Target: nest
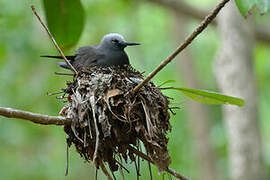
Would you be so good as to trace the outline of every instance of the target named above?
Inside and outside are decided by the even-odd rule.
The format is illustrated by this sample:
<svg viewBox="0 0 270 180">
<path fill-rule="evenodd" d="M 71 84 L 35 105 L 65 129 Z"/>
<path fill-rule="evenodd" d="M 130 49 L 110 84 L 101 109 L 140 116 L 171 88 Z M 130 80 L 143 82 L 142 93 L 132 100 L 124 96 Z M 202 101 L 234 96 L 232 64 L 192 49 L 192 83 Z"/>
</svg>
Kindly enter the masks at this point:
<svg viewBox="0 0 270 180">
<path fill-rule="evenodd" d="M 169 107 L 168 97 L 162 94 L 159 88 L 150 81 L 136 93 L 132 91 L 135 86 L 142 81 L 142 75 L 129 66 L 122 67 L 90 67 L 80 69 L 77 77 L 75 77 L 73 82 L 68 82 L 65 91 L 68 96 L 68 104 L 61 110 L 60 114 L 72 120 L 71 124 L 63 126 L 67 136 L 68 147 L 74 144 L 78 153 L 88 162 L 93 161 L 96 167 L 98 168 L 106 163 L 112 172 L 117 171 L 124 166 L 121 163 L 123 159 L 126 162 L 130 161 L 136 163 L 136 154 L 129 148 L 132 147 L 141 150 L 140 144 L 143 144 L 148 155 L 156 166 L 161 170 L 166 169 L 169 165 L 171 161 L 167 148 L 168 139 L 166 135 L 171 128 L 169 121 L 170 115 L 168 111 Z"/>
</svg>

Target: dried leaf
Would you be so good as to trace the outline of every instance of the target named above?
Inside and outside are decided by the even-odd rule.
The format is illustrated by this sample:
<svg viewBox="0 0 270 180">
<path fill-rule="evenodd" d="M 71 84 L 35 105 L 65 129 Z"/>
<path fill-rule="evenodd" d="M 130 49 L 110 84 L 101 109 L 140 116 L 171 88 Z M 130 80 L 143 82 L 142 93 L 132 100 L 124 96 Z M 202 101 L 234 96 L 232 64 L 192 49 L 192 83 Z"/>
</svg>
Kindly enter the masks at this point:
<svg viewBox="0 0 270 180">
<path fill-rule="evenodd" d="M 141 100 L 142 105 L 145 113 L 145 118 L 147 126 L 147 128 L 150 138 L 154 137 L 153 136 L 153 126 L 150 118 L 149 111 L 148 107 L 144 104 L 143 100 Z"/>
<path fill-rule="evenodd" d="M 118 89 L 111 89 L 113 90 L 108 90 L 106 94 L 106 99 L 108 99 L 112 97 L 114 97 L 118 95 L 123 94 L 123 91 L 122 91 Z"/>
</svg>

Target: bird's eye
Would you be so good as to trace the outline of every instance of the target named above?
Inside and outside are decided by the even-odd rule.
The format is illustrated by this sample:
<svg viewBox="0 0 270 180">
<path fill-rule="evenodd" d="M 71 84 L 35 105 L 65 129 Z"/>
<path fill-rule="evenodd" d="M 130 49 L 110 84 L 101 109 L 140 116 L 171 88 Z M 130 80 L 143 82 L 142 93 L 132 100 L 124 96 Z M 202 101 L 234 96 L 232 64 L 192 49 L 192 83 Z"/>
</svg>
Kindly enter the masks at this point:
<svg viewBox="0 0 270 180">
<path fill-rule="evenodd" d="M 115 43 L 119 43 L 119 42 L 117 39 L 113 39 L 112 42 Z"/>
</svg>

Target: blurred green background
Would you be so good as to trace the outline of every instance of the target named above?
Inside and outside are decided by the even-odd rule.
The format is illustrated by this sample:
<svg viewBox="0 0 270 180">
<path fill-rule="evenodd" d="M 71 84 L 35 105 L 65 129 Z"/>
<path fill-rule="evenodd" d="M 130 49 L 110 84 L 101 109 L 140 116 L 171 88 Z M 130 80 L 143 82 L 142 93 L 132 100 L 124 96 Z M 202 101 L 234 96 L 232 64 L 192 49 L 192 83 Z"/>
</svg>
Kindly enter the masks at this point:
<svg viewBox="0 0 270 180">
<path fill-rule="evenodd" d="M 46 19 L 42 1 L 19 1 L 0 0 L 0 106 L 20 109 L 50 115 L 57 115 L 64 103 L 53 96 L 47 96 L 46 92 L 54 92 L 65 86 L 66 79 L 70 81 L 70 77 L 60 76 L 55 75 L 54 72 L 64 72 L 56 65 L 54 60 L 40 58 L 39 55 L 57 55 L 57 52 L 43 29 L 30 9 L 30 2 L 34 4 L 43 19 Z M 177 19 L 171 11 L 155 4 L 144 1 L 119 0 L 115 1 L 105 0 L 82 0 L 85 13 L 85 24 L 79 42 L 74 46 L 65 49 L 65 55 L 73 54 L 78 47 L 93 44 L 98 44 L 104 34 L 117 31 L 130 41 L 140 42 L 142 46 L 127 48 L 131 63 L 136 69 L 147 74 L 172 52 L 180 42 L 175 28 Z M 37 125 L 23 120 L 0 117 L 0 179 L 94 179 L 95 170 L 91 164 L 84 163 L 83 159 L 75 152 L 75 148 L 71 147 L 70 158 L 70 168 L 69 175 L 65 178 L 65 152 L 66 148 L 65 137 L 62 127 Z M 167 91 L 163 92 L 174 99 L 173 103 L 182 108 L 171 119 L 172 131 L 169 135 L 170 139 L 168 148 L 172 158 L 171 167 L 194 179 L 198 179 L 198 169 L 200 165 L 195 157 L 193 131 L 192 125 L 187 118 L 186 100 L 179 92 Z M 260 125 L 263 143 L 264 159 L 268 171 L 270 171 L 270 125 L 269 121 L 270 111 L 270 51 L 269 44 L 257 42 L 254 50 L 255 68 L 258 87 Z M 212 71 L 212 63 L 219 45 L 219 37 L 216 27 L 210 25 L 192 44 L 188 49 L 194 63 L 194 68 L 200 83 L 200 89 L 205 89 L 218 91 Z M 210 113 L 210 139 L 216 154 L 217 168 L 220 179 L 228 179 L 227 160 L 227 140 L 221 117 L 221 106 L 215 105 L 204 105 Z M 181 55 L 171 63 L 152 80 L 158 85 L 167 80 L 175 80 L 174 86 L 183 86 L 183 79 L 180 72 Z M 196 7 L 207 9 L 214 7 L 217 2 L 213 0 L 192 0 L 186 2 Z M 192 18 L 185 17 L 185 22 L 182 26 L 183 34 L 188 35 L 200 21 Z M 256 17 L 258 23 L 270 23 L 270 14 Z M 134 166 L 127 164 L 131 172 L 126 179 L 136 179 Z M 142 170 L 142 179 L 148 179 L 149 175 L 146 162 Z M 157 169 L 153 167 L 154 177 L 158 177 Z M 101 172 L 99 172 L 99 179 L 105 179 Z"/>
</svg>

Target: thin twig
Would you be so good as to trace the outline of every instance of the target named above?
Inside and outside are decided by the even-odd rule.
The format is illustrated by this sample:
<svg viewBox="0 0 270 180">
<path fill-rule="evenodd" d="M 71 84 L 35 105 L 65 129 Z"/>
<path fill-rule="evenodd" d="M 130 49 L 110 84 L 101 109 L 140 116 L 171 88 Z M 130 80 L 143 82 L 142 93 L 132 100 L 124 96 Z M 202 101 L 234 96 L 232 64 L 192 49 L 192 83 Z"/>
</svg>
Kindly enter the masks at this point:
<svg viewBox="0 0 270 180">
<path fill-rule="evenodd" d="M 110 169 L 111 171 L 112 177 L 113 175 L 113 180 L 116 180 L 116 178 L 113 171 Z"/>
<path fill-rule="evenodd" d="M 205 17 L 205 18 L 201 23 L 192 33 L 168 58 L 161 62 L 161 64 L 152 71 L 144 80 L 133 89 L 134 92 L 136 92 L 143 86 L 148 82 L 160 71 L 169 63 L 183 50 L 202 32 L 212 21 L 216 16 L 219 12 L 229 0 L 224 0 L 216 6 L 209 15 Z"/>
<path fill-rule="evenodd" d="M 177 106 L 173 107 L 175 106 L 171 107 L 168 108 L 170 109 L 181 109 L 181 108 Z"/>
<path fill-rule="evenodd" d="M 137 161 L 138 159 L 138 173 L 140 177 L 141 175 L 140 171 L 141 169 L 141 160 L 139 155 Z M 138 151 L 141 151 L 142 147 L 141 149 L 141 143 L 139 140 L 137 141 L 138 143 L 136 147 Z M 135 159 L 135 161 L 136 161 L 136 160 Z"/>
<path fill-rule="evenodd" d="M 104 164 L 101 160 L 100 162 L 100 166 L 103 172 L 106 176 L 108 179 L 109 180 L 113 180 L 109 173 L 104 165 Z"/>
<path fill-rule="evenodd" d="M 34 123 L 46 125 L 63 125 L 70 124 L 71 122 L 71 120 L 61 116 L 51 116 L 34 113 L 26 111 L 19 110 L 11 108 L 0 107 L 0 115 L 3 116 L 10 118 L 17 118 L 21 119 L 28 120 Z"/>
<path fill-rule="evenodd" d="M 75 74 L 67 73 L 55 72 L 56 75 L 60 75 L 73 76 Z"/>
<path fill-rule="evenodd" d="M 128 148 L 129 150 L 133 152 L 137 155 L 139 156 L 145 160 L 155 165 L 154 161 L 148 156 L 140 151 L 139 151 L 136 149 L 129 145 Z M 181 180 L 189 180 L 188 178 L 176 171 L 170 168 L 163 169 L 166 171 L 170 174 L 177 178 Z"/>
<path fill-rule="evenodd" d="M 48 97 L 49 96 L 56 95 L 64 93 L 64 91 L 59 91 L 57 92 L 49 93 L 47 92 Z"/>
<path fill-rule="evenodd" d="M 115 159 L 116 163 L 128 173 L 130 173 L 130 171 L 125 167 L 123 166 L 125 165 L 123 165 L 118 161 Z"/>
<path fill-rule="evenodd" d="M 95 176 L 95 180 L 99 179 L 98 178 L 98 170 L 96 166 Z"/>
<path fill-rule="evenodd" d="M 65 176 L 69 175 L 68 174 L 69 168 L 69 145 L 67 141 L 66 154 L 66 165 Z"/>
<path fill-rule="evenodd" d="M 32 10 L 40 22 L 41 24 L 47 32 L 54 45 L 63 59 L 64 59 L 67 64 L 75 73 L 77 76 L 78 72 L 76 70 L 67 59 L 60 48 L 57 44 L 57 43 L 51 33 L 48 28 L 42 20 L 38 14 L 34 6 L 32 4 L 31 6 Z"/>
<path fill-rule="evenodd" d="M 95 127 L 96 140 L 94 141 L 96 141 L 95 145 L 95 149 L 93 157 L 93 162 L 95 165 L 96 167 L 98 164 L 97 165 L 98 161 L 98 157 L 99 141 L 99 131 L 97 122 L 96 118 L 96 114 L 95 110 L 96 110 L 95 100 L 94 96 L 91 96 L 90 99 L 91 106 L 92 110 L 93 116 Z"/>
<path fill-rule="evenodd" d="M 151 165 L 151 164 L 148 160 L 147 164 L 148 162 L 148 166 L 150 175 L 150 180 L 153 180 L 152 172 Z M 148 157 L 148 152 L 147 155 Z"/>
<path fill-rule="evenodd" d="M 122 180 L 126 180 L 125 179 L 124 175 L 121 165 L 119 170 L 122 178 Z M 122 161 L 123 163 L 122 158 L 119 154 L 119 157 L 122 164 Z"/>
<path fill-rule="evenodd" d="M 69 97 L 67 96 L 60 95 L 62 96 L 57 96 L 56 99 L 64 99 Z"/>
<path fill-rule="evenodd" d="M 137 163 L 136 162 L 136 158 L 134 162 L 136 172 L 136 176 L 137 180 L 139 180 L 139 175 L 140 177 L 138 170 Z"/>
<path fill-rule="evenodd" d="M 138 172 L 140 176 L 141 162 L 139 155 L 137 161 L 138 159 Z M 139 140 L 137 141 L 138 143 L 137 147 L 136 145 L 138 151 L 141 151 L 142 147 L 141 149 L 141 144 Z"/>
</svg>

